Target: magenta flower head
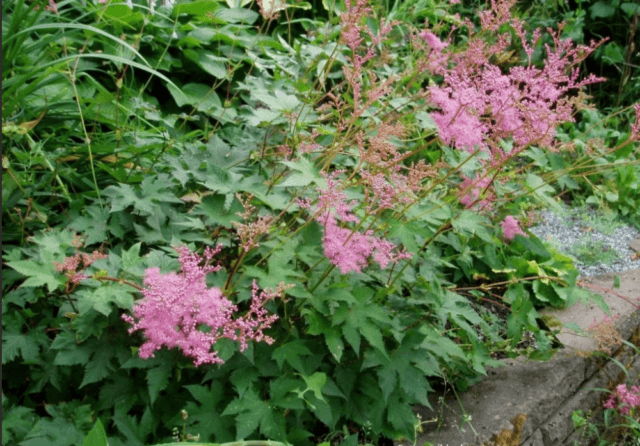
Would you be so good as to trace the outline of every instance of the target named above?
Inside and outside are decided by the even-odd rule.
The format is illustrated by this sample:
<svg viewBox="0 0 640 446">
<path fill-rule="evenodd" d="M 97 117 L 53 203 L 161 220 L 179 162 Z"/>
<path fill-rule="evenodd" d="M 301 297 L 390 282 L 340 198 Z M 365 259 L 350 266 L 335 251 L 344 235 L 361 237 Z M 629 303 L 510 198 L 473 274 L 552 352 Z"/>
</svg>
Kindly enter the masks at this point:
<svg viewBox="0 0 640 446">
<path fill-rule="evenodd" d="M 165 346 L 169 348 L 179 347 L 187 357 L 193 358 L 195 367 L 205 363 L 224 363 L 212 347 L 220 338 L 227 338 L 240 342 L 240 350 L 243 351 L 250 340 L 272 342 L 274 341 L 263 334 L 263 330 L 270 328 L 271 324 L 277 319 L 277 315 L 268 315 L 263 306 L 266 301 L 282 294 L 286 287 L 280 287 L 274 292 L 257 293 L 257 284 L 253 286 L 251 309 L 244 316 L 234 319 L 237 307 L 224 296 L 221 289 L 216 287 L 208 288 L 206 284 L 206 274 L 220 270 L 219 266 L 214 267 L 209 264 L 214 256 L 221 250 L 221 245 L 215 249 L 207 248 L 202 257 L 192 252 L 185 245 L 176 248 L 181 266 L 181 273 L 171 272 L 163 275 L 158 268 L 150 268 L 145 271 L 143 298 L 133 307 L 133 316 L 123 315 L 123 319 L 132 325 L 128 333 L 139 330 L 143 331 L 146 341 L 139 349 L 139 356 L 143 358 L 154 357 L 154 352 Z"/>
<path fill-rule="evenodd" d="M 503 235 L 506 240 L 511 240 L 518 234 L 526 237 L 526 235 L 519 226 L 519 222 L 512 216 L 507 216 L 501 224 L 503 232 Z"/>
</svg>

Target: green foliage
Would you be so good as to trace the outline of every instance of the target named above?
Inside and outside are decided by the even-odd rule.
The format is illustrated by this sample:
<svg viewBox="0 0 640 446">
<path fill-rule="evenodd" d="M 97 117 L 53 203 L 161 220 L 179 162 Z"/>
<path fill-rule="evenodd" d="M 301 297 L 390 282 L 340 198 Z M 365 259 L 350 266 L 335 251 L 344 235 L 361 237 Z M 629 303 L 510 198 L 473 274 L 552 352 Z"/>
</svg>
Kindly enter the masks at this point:
<svg viewBox="0 0 640 446">
<path fill-rule="evenodd" d="M 531 161 L 534 167 L 510 166 L 497 174 L 495 213 L 475 212 L 460 205 L 458 173 L 472 173 L 482 161 L 434 142 L 436 128 L 425 103 L 423 86 L 438 81 L 418 64 L 424 55 L 407 43 L 426 18 L 446 28 L 457 22 L 448 4 L 422 1 L 377 3 L 367 26 L 377 30 L 376 18 L 389 17 L 406 20 L 379 43 L 370 44 L 377 57 L 366 65 L 362 94 L 374 92 L 378 79 L 389 81 L 389 93 L 371 102 L 360 115 L 345 77 L 353 53 L 341 40 L 337 26 L 344 2 L 275 3 L 281 19 L 265 18 L 254 3 L 199 0 L 149 10 L 148 4 L 59 2 L 59 15 L 45 9 L 49 2 L 3 1 L 3 353 L 3 444 L 84 444 L 88 446 L 153 444 L 174 441 L 176 425 L 205 442 L 269 439 L 296 445 L 316 444 L 334 435 L 350 446 L 367 436 L 368 440 L 413 438 L 416 424 L 411 404 L 426 404 L 435 382 L 445 379 L 464 389 L 482 377 L 497 351 L 543 359 L 553 354 L 551 334 L 538 324 L 537 308 L 566 305 L 588 296 L 576 287 L 577 274 L 570 261 L 530 234 L 506 242 L 498 224 L 507 215 L 521 216 L 535 206 L 557 206 L 557 190 L 583 191 L 588 183 L 592 194 L 633 221 L 638 201 L 637 164 L 622 128 L 601 125 L 595 112 L 562 133 L 567 142 L 579 141 L 581 131 L 617 149 L 594 156 L 582 144 L 577 154 L 548 154 L 533 146 L 515 164 Z M 164 275 L 180 268 L 172 247 L 183 243 L 197 251 L 220 244 L 219 271 L 208 276 L 208 285 L 218 287 L 243 311 L 247 311 L 253 279 L 264 289 L 293 283 L 284 298 L 269 302 L 266 308 L 280 317 L 269 333 L 275 344 L 253 343 L 242 353 L 234 342 L 222 340 L 214 347 L 225 364 L 196 368 L 176 350 L 163 349 L 146 361 L 137 355 L 142 339 L 122 319 L 140 298 L 146 269 L 159 268 Z M 327 189 L 327 174 L 343 170 L 354 173 L 342 184 L 362 227 L 403 246 L 413 256 L 383 270 L 371 264 L 360 273 L 341 274 L 325 257 L 322 225 L 299 199 L 317 202 L 318 191 Z M 357 141 L 374 138 L 386 122 L 403 124 L 408 134 L 383 142 L 407 153 L 402 169 L 420 161 L 434 168 L 414 201 L 381 211 L 367 209 Z M 93 250 L 106 256 L 71 273 L 53 264 Z M 243 227 L 269 222 L 252 248 L 242 238 Z M 517 347 L 526 332 L 534 335 L 540 348 L 534 352 Z M 501 320 L 490 310 L 495 298 L 510 314 Z M 75 273 L 87 276 L 78 284 Z"/>
</svg>

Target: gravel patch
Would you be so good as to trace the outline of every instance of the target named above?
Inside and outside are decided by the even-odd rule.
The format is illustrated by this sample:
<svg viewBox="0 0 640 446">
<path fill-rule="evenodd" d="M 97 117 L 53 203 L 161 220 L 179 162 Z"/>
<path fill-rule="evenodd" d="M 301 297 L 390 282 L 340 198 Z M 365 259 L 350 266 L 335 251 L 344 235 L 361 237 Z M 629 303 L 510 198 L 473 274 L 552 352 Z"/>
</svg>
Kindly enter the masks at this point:
<svg viewBox="0 0 640 446">
<path fill-rule="evenodd" d="M 581 276 L 591 276 L 609 273 L 623 272 L 635 268 L 640 268 L 640 258 L 629 246 L 630 242 L 640 236 L 640 231 L 617 220 L 614 213 L 604 213 L 588 208 L 573 209 L 566 208 L 565 213 L 561 215 L 548 210 L 540 212 L 541 222 L 527 229 L 542 240 L 546 241 L 559 251 L 575 260 L 575 265 Z"/>
</svg>

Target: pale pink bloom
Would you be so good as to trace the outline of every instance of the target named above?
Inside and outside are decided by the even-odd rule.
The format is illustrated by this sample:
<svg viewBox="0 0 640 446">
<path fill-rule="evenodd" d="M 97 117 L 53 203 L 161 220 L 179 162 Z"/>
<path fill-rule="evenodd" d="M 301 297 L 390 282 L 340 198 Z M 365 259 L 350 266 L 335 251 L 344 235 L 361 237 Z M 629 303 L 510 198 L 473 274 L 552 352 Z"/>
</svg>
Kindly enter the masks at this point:
<svg viewBox="0 0 640 446">
<path fill-rule="evenodd" d="M 632 409 L 640 408 L 640 387 L 636 385 L 632 386 L 629 390 L 626 385 L 626 384 L 621 384 L 616 387 L 615 392 L 611 394 L 608 400 L 604 403 L 603 408 L 616 409 L 623 415 L 629 415 Z"/>
<path fill-rule="evenodd" d="M 519 226 L 519 222 L 515 218 L 511 216 L 507 216 L 501 224 L 503 232 L 504 238 L 507 240 L 511 240 L 516 236 L 514 235 L 518 235 L 526 236 Z"/>
<path fill-rule="evenodd" d="M 57 271 L 62 272 L 69 278 L 70 283 L 76 284 L 89 278 L 89 276 L 81 273 L 83 271 L 96 261 L 101 259 L 105 259 L 109 256 L 98 251 L 93 251 L 90 255 L 83 252 L 77 252 L 74 256 L 66 257 L 63 263 L 53 262 L 54 267 Z M 78 270 L 81 259 L 83 265 L 79 272 Z"/>
<path fill-rule="evenodd" d="M 431 51 L 427 57 L 427 65 L 433 72 L 444 76 L 443 84 L 428 88 L 430 102 L 438 109 L 430 114 L 438 128 L 439 137 L 445 143 L 470 152 L 477 149 L 492 154 L 491 164 L 498 165 L 508 158 L 515 156 L 530 145 L 555 150 L 556 127 L 563 122 L 572 122 L 576 105 L 572 99 L 564 99 L 567 93 L 603 79 L 590 74 L 586 79 L 578 80 L 578 70 L 573 68 L 597 48 L 598 44 L 575 45 L 569 40 L 560 40 L 561 30 L 550 35 L 554 45 L 546 45 L 546 59 L 543 67 L 533 66 L 515 66 L 509 69 L 496 65 L 493 58 L 505 53 L 511 43 L 510 35 L 503 33 L 491 44 L 480 38 L 470 38 L 466 50 L 455 53 L 438 53 L 439 59 L 432 59 L 436 51 Z M 510 21 L 528 56 L 532 56 L 536 43 L 541 37 L 540 31 L 534 31 L 531 41 L 527 40 L 523 22 L 511 17 L 510 10 L 515 0 L 491 0 L 491 8 L 481 13 L 482 29 L 495 31 L 504 24 Z M 424 30 L 420 35 L 434 48 L 439 48 L 437 37 Z M 497 143 L 502 140 L 512 141 L 512 147 L 507 154 Z M 632 137 L 640 132 L 640 121 L 632 126 Z"/>
<path fill-rule="evenodd" d="M 331 263 L 339 267 L 340 271 L 345 274 L 351 271 L 359 272 L 367 266 L 367 261 L 374 249 L 373 236 L 352 231 L 348 229 L 339 227 L 335 218 L 332 214 L 326 214 L 324 220 L 325 234 L 323 238 L 324 251 L 325 255 Z"/>
<path fill-rule="evenodd" d="M 207 275 L 220 269 L 209 264 L 214 256 L 221 250 L 221 246 L 215 249 L 207 248 L 203 256 L 191 252 L 186 246 L 176 247 L 181 265 L 181 273 L 171 272 L 167 274 L 161 274 L 159 268 L 150 268 L 145 271 L 143 298 L 137 302 L 132 310 L 133 316 L 123 315 L 122 318 L 131 325 L 129 333 L 141 330 L 146 339 L 139 350 L 139 357 L 144 358 L 154 357 L 154 352 L 165 346 L 169 348 L 179 347 L 185 356 L 192 358 L 196 367 L 204 363 L 220 363 L 224 362 L 212 348 L 219 339 L 226 338 L 240 342 L 240 351 L 246 349 L 249 341 L 273 343 L 271 338 L 263 334 L 263 330 L 268 329 L 279 316 L 269 315 L 263 307 L 265 302 L 277 296 L 281 296 L 286 287 L 280 285 L 275 292 L 264 291 L 260 294 L 254 281 L 252 289 L 252 300 L 249 312 L 241 317 L 234 319 L 237 307 L 229 301 L 218 287 L 208 288 L 206 282 Z M 208 327 L 208 331 L 202 331 L 200 327 Z"/>
<path fill-rule="evenodd" d="M 429 31 L 423 30 L 419 34 L 433 50 L 437 52 L 441 52 L 444 48 L 448 46 L 448 44 L 441 41 L 436 35 Z"/>
<path fill-rule="evenodd" d="M 360 221 L 351 209 L 355 204 L 355 200 L 348 204 L 346 194 L 338 188 L 336 178 L 342 171 L 337 171 L 326 177 L 327 185 L 326 190 L 319 190 L 318 204 L 315 209 L 317 221 L 324 226 L 325 232 L 323 239 L 324 253 L 333 265 L 337 266 L 343 274 L 353 271 L 360 272 L 368 265 L 368 261 L 371 256 L 383 269 L 390 263 L 395 263 L 402 259 L 410 258 L 411 254 L 403 251 L 399 253 L 395 244 L 374 236 L 372 230 L 362 233 L 340 225 L 339 223 L 353 223 L 357 225 Z M 308 207 L 308 202 L 298 201 L 300 207 Z"/>
</svg>

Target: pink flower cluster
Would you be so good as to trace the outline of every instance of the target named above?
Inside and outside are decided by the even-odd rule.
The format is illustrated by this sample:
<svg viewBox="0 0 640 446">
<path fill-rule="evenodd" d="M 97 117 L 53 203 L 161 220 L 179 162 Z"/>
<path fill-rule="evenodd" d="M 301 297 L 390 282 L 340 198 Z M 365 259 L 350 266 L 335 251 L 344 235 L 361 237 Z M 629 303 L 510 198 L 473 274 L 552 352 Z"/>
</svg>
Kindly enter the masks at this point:
<svg viewBox="0 0 640 446">
<path fill-rule="evenodd" d="M 622 415 L 629 415 L 633 409 L 640 408 L 640 386 L 634 385 L 629 390 L 625 384 L 621 384 L 616 387 L 615 392 L 611 394 L 609 398 L 604 404 L 604 408 L 617 409 Z"/>
<path fill-rule="evenodd" d="M 511 37 L 506 33 L 498 36 L 497 42 L 487 43 L 479 36 L 471 36 L 467 50 L 457 53 L 448 53 L 446 63 L 435 64 L 436 74 L 444 75 L 444 84 L 428 88 L 431 103 L 439 109 L 431 114 L 443 142 L 470 152 L 480 150 L 491 154 L 492 161 L 496 164 L 517 154 L 531 144 L 554 149 L 555 129 L 560 123 L 573 121 L 572 113 L 576 105 L 575 100 L 563 98 L 566 93 L 586 85 L 604 80 L 593 75 L 579 81 L 576 66 L 598 47 L 594 42 L 588 46 L 574 46 L 570 40 L 561 41 L 559 37 L 562 31 L 561 26 L 557 33 L 549 31 L 553 40 L 553 48 L 546 45 L 547 58 L 542 69 L 535 66 L 515 66 L 506 70 L 495 63 L 511 44 Z M 502 24 L 510 22 L 530 59 L 540 36 L 540 31 L 534 32 L 531 44 L 523 31 L 523 23 L 511 17 L 509 10 L 513 4 L 514 0 L 491 0 L 491 9 L 480 14 L 483 30 L 497 31 Z M 435 53 L 440 53 L 446 45 L 428 30 L 420 33 Z M 513 142 L 513 147 L 507 154 L 497 142 L 509 139 Z"/>
<path fill-rule="evenodd" d="M 412 254 L 404 251 L 397 251 L 397 246 L 386 240 L 374 236 L 371 230 L 364 233 L 340 226 L 338 220 L 344 223 L 352 222 L 358 225 L 360 221 L 357 216 L 352 213 L 351 209 L 355 202 L 347 203 L 347 197 L 345 193 L 339 190 L 335 178 L 342 172 L 333 172 L 327 179 L 327 190 L 320 191 L 319 202 L 316 208 L 316 220 L 324 226 L 325 232 L 323 239 L 324 251 L 326 257 L 345 274 L 351 271 L 359 272 L 368 265 L 368 260 L 371 256 L 382 268 L 386 268 L 390 263 L 395 263 L 402 259 L 412 258 Z M 305 202 L 300 202 L 301 206 L 310 207 Z"/>
<path fill-rule="evenodd" d="M 132 325 L 129 334 L 141 329 L 147 341 L 138 349 L 140 357 L 145 358 L 154 357 L 154 351 L 159 350 L 164 346 L 168 348 L 179 347 L 187 357 L 193 358 L 196 367 L 204 363 L 224 363 L 212 347 L 220 338 L 227 338 L 239 342 L 241 351 L 245 350 L 249 341 L 273 343 L 273 339 L 263 334 L 263 330 L 270 328 L 279 316 L 267 312 L 263 307 L 268 300 L 281 296 L 287 287 L 281 285 L 274 291 L 264 291 L 260 293 L 254 281 L 252 291 L 252 299 L 250 309 L 244 316 L 234 319 L 234 314 L 239 310 L 223 294 L 219 287 L 207 288 L 206 275 L 221 269 L 210 265 L 212 258 L 219 253 L 221 246 L 215 249 L 207 248 L 202 257 L 190 251 L 186 246 L 176 247 L 181 265 L 181 273 L 161 274 L 159 268 L 150 268 L 146 270 L 144 281 L 143 299 L 137 302 L 133 309 L 133 316 L 123 315 L 123 319 Z"/>
<path fill-rule="evenodd" d="M 501 224 L 503 232 L 503 235 L 506 240 L 511 240 L 517 235 L 527 236 L 521 229 L 519 226 L 519 222 L 512 216 L 507 216 Z"/>
<path fill-rule="evenodd" d="M 395 22 L 386 22 L 380 23 L 378 33 L 374 34 L 365 22 L 372 12 L 372 8 L 367 6 L 368 0 L 345 0 L 346 11 L 340 14 L 341 32 L 341 42 L 347 45 L 352 51 L 352 55 L 347 57 L 350 63 L 342 66 L 345 77 L 352 89 L 353 97 L 353 117 L 359 116 L 374 102 L 389 92 L 391 79 L 379 84 L 367 91 L 367 100 L 363 105 L 361 96 L 362 88 L 363 66 L 376 55 L 375 48 L 381 43 L 383 38 L 390 33 Z M 370 36 L 371 44 L 364 55 L 357 53 L 365 41 L 364 34 Z M 373 71 L 365 73 L 371 78 L 371 84 L 375 85 L 377 80 Z"/>
</svg>

